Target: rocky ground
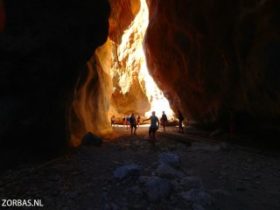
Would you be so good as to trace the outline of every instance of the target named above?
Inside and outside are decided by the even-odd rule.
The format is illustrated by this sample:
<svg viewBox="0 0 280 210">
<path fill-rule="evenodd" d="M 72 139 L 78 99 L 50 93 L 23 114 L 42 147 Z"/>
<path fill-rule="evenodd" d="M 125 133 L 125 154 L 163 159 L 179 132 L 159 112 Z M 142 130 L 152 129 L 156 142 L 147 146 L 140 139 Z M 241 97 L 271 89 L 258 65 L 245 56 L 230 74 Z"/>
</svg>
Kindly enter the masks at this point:
<svg viewBox="0 0 280 210">
<path fill-rule="evenodd" d="M 120 210 L 177 210 L 280 210 L 280 154 L 265 153 L 262 151 L 219 141 L 212 141 L 203 137 L 177 133 L 175 128 L 169 128 L 166 133 L 159 131 L 157 143 L 153 144 L 149 141 L 147 134 L 147 128 L 140 128 L 137 136 L 131 136 L 126 128 L 115 128 L 116 132 L 120 134 L 117 139 L 104 141 L 101 147 L 89 146 L 83 146 L 66 155 L 44 163 L 18 166 L 17 168 L 6 171 L 0 175 L 0 198 L 43 198 L 44 209 L 59 210 L 75 209 Z"/>
</svg>

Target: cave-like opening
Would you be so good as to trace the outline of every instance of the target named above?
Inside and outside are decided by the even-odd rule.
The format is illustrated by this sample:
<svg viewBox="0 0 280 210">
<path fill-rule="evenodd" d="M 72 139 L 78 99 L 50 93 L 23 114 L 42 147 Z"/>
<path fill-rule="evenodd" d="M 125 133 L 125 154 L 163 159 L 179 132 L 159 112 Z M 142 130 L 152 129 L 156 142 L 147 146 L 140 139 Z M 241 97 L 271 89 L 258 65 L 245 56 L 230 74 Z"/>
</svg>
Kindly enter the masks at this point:
<svg viewBox="0 0 280 210">
<path fill-rule="evenodd" d="M 74 110 L 79 123 L 75 124 L 72 120 L 72 134 L 71 138 L 74 145 L 78 144 L 83 134 L 87 132 L 92 132 L 103 136 L 111 133 L 110 119 L 113 117 L 120 122 L 124 118 L 134 113 L 143 119 L 149 117 L 152 111 L 156 111 L 157 115 L 161 115 L 164 110 L 169 119 L 174 119 L 174 113 L 170 106 L 169 102 L 150 74 L 147 65 L 146 57 L 144 49 L 145 34 L 149 23 L 149 9 L 146 0 L 140 0 L 138 5 L 130 4 L 131 8 L 136 8 L 135 14 L 130 17 L 131 21 L 124 30 L 120 31 L 119 23 L 115 22 L 121 20 L 109 18 L 109 34 L 106 43 L 98 48 L 90 60 L 88 61 L 87 68 L 88 73 L 82 84 L 76 91 L 76 97 L 73 104 Z M 116 39 L 114 36 L 112 30 L 119 31 Z M 124 17 L 117 17 L 120 19 Z"/>
<path fill-rule="evenodd" d="M 145 59 L 135 60 L 136 45 L 142 46 L 142 42 L 135 42 L 142 33 L 129 33 L 141 9 L 139 0 L 41 0 L 18 1 L 14 0 L 0 0 L 0 170 L 0 195 L 11 204 L 28 203 L 34 199 L 41 199 L 45 209 L 232 209 L 280 209 L 279 197 L 280 173 L 279 139 L 280 133 L 280 93 L 279 86 L 280 48 L 279 13 L 280 1 L 272 0 L 243 1 L 201 0 L 148 0 L 149 22 L 144 42 L 147 65 L 151 74 L 176 112 L 179 108 L 185 117 L 198 123 L 187 126 L 181 134 L 176 127 L 167 127 L 166 132 L 160 127 L 157 132 L 156 140 L 148 137 L 147 127 L 140 127 L 135 136 L 128 128 L 119 127 L 123 135 L 108 139 L 105 135 L 113 136 L 110 118 L 114 113 L 129 114 L 133 111 L 144 114 L 152 108 L 151 99 L 144 90 L 155 91 L 145 83 Z M 80 147 L 68 149 L 68 124 L 70 120 L 72 145 L 77 146 L 86 136 L 90 144 L 83 140 Z M 109 2 L 112 10 L 109 21 Z M 86 134 L 90 131 L 95 135 Z M 160 111 L 156 110 L 159 117 Z"/>
<path fill-rule="evenodd" d="M 170 118 L 174 115 L 168 101 L 150 74 L 147 65 L 146 57 L 143 46 L 145 35 L 149 22 L 149 11 L 146 0 L 141 0 L 139 11 L 130 25 L 124 32 L 121 38 L 121 43 L 116 48 L 115 61 L 112 62 L 111 74 L 112 74 L 114 92 L 119 90 L 125 96 L 135 84 L 132 83 L 139 83 L 140 90 L 143 94 L 143 98 L 135 98 L 136 104 L 140 104 L 134 107 L 135 111 L 144 116 L 150 116 L 152 110 L 160 113 L 164 110 Z M 116 113 L 110 113 L 119 115 L 118 110 L 119 110 L 121 114 L 126 114 L 128 110 L 123 111 L 118 107 L 116 105 Z M 113 99 L 114 101 L 118 100 L 113 93 Z M 147 105 L 143 107 L 142 103 L 146 103 Z M 129 109 L 133 109 L 133 107 L 129 107 Z"/>
<path fill-rule="evenodd" d="M 113 115 L 120 119 L 132 113 L 144 116 L 154 109 L 159 116 L 162 110 L 172 113 L 168 100 L 175 111 L 181 110 L 184 116 L 203 127 L 210 130 L 221 129 L 226 131 L 233 130 L 246 131 L 250 124 L 253 128 L 263 126 L 257 124 L 255 118 L 266 119 L 274 119 L 280 110 L 274 100 L 263 91 L 260 96 L 271 109 L 262 109 L 252 98 L 260 98 L 256 94 L 259 87 L 270 90 L 269 85 L 256 75 L 260 75 L 266 72 L 266 65 L 262 62 L 255 69 L 255 62 L 243 60 L 242 44 L 244 40 L 240 37 L 247 34 L 247 30 L 243 30 L 247 23 L 245 19 L 236 23 L 233 15 L 223 19 L 212 16 L 210 6 L 205 12 L 213 18 L 208 20 L 207 16 L 201 14 L 200 5 L 196 4 L 191 6 L 183 2 L 178 5 L 160 1 L 148 1 L 148 7 L 145 0 L 125 1 L 110 1 L 112 11 L 109 20 L 109 31 L 106 43 L 97 48 L 95 52 L 87 63 L 87 72 L 85 77 L 81 79 L 80 85 L 76 88 L 73 103 L 73 113 L 70 118 L 71 139 L 75 139 L 74 145 L 79 144 L 81 138 L 89 131 L 104 137 L 112 131 L 110 119 Z M 241 33 L 220 26 L 228 26 L 228 21 L 240 25 Z M 262 54 L 254 55 L 250 59 L 262 60 Z M 164 90 L 164 95 L 152 79 L 154 77 L 159 87 Z M 265 45 L 255 46 L 263 52 Z M 224 15 L 223 9 L 217 7 L 217 11 Z M 252 123 L 244 123 L 244 116 Z M 193 7 L 196 13 L 190 16 Z M 225 33 L 232 34 L 225 39 Z M 145 54 L 143 50 L 143 39 L 145 44 Z M 151 71 L 152 78 L 148 72 L 148 67 Z M 264 43 L 269 43 L 264 36 Z M 233 52 L 233 48 L 238 50 Z M 230 9 L 226 7 L 225 11 Z"/>
</svg>

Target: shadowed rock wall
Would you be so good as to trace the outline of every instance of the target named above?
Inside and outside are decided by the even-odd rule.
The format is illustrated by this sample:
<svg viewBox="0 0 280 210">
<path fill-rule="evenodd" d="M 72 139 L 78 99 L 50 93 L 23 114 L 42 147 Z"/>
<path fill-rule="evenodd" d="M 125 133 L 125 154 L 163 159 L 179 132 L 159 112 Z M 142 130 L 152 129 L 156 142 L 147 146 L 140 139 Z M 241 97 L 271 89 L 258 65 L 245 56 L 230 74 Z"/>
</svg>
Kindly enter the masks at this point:
<svg viewBox="0 0 280 210">
<path fill-rule="evenodd" d="M 231 115 L 244 124 L 250 119 L 256 122 L 271 122 L 275 125 L 279 124 L 280 109 L 279 82 L 279 73 L 280 27 L 279 0 L 230 1 L 212 0 L 177 0 L 171 1 L 149 0 L 150 22 L 146 37 L 146 53 L 150 70 L 158 84 L 170 101 L 174 109 L 180 109 L 184 115 L 200 122 L 229 121 Z M 0 7 L 0 111 L 0 137 L 1 145 L 23 145 L 53 149 L 59 148 L 66 144 L 69 115 L 74 93 L 76 99 L 80 97 L 78 90 L 83 90 L 87 75 L 91 74 L 97 82 L 87 83 L 87 88 L 92 88 L 91 97 L 97 96 L 97 100 L 92 101 L 94 109 L 84 113 L 88 114 L 93 112 L 96 119 L 102 117 L 102 110 L 108 111 L 108 99 L 102 94 L 111 94 L 111 85 L 104 87 L 109 78 L 107 69 L 101 69 L 109 65 L 102 60 L 103 49 L 93 56 L 94 50 L 108 39 L 108 27 L 109 5 L 107 1 L 101 0 L 67 0 L 56 1 L 50 0 L 32 1 L 0 0 Z M 112 9 L 109 32 L 110 43 L 104 45 L 113 52 L 115 45 L 120 43 L 121 36 L 139 10 L 139 0 L 111 0 Z M 76 121 L 71 121 L 74 125 L 74 129 L 85 128 L 86 123 L 77 125 L 80 115 L 76 113 Z M 85 99 L 81 104 L 87 104 Z M 103 129 L 96 126 L 97 130 Z"/>
<path fill-rule="evenodd" d="M 1 144 L 14 146 L 19 145 L 31 146 L 35 148 L 40 147 L 46 149 L 56 150 L 66 145 L 67 135 L 67 120 L 76 82 L 81 70 L 97 47 L 106 41 L 108 30 L 109 5 L 107 1 L 101 0 L 66 0 L 57 1 L 49 0 L 31 0 L 27 1 L 5 0 L 4 4 L 6 17 L 5 28 L 0 34 L 0 111 L 0 138 Z"/>
<path fill-rule="evenodd" d="M 251 119 L 250 123 L 261 120 L 261 125 L 265 121 L 275 122 L 275 120 L 280 118 L 280 88 L 279 84 L 280 54 L 280 29 L 279 25 L 280 17 L 280 6 L 277 0 L 250 1 L 190 0 L 177 0 L 171 1 L 149 0 L 150 12 L 150 22 L 146 36 L 146 53 L 150 70 L 153 76 L 163 90 L 175 109 L 179 109 L 188 117 L 200 122 L 206 122 L 229 121 L 231 114 L 239 124 L 247 123 L 246 119 Z"/>
<path fill-rule="evenodd" d="M 111 57 L 111 42 L 107 41 L 107 42 L 96 50 L 94 54 L 87 63 L 87 67 L 85 69 L 85 75 L 81 75 L 80 79 L 75 91 L 72 109 L 70 115 L 70 125 L 71 141 L 71 145 L 78 146 L 81 142 L 82 137 L 88 132 L 91 132 L 96 134 L 102 136 L 106 135 L 111 132 L 111 125 L 108 118 L 107 113 L 109 109 L 110 105 L 110 101 L 112 93 L 112 79 L 110 75 Z"/>
</svg>

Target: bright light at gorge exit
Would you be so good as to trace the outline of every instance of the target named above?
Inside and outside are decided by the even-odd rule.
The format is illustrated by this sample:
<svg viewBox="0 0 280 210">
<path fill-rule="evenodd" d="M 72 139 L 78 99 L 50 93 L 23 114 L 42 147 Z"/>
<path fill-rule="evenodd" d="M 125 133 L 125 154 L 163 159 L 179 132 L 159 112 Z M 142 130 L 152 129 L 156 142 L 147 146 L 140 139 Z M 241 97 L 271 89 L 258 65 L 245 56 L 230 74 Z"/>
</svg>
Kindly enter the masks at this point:
<svg viewBox="0 0 280 210">
<path fill-rule="evenodd" d="M 168 101 L 163 94 L 163 93 L 158 87 L 149 73 L 147 66 L 146 59 L 143 47 L 143 43 L 145 34 L 148 26 L 149 20 L 149 13 L 147 4 L 145 0 L 140 0 L 141 4 L 140 10 L 134 20 L 129 27 L 124 33 L 122 37 L 122 41 L 118 49 L 118 54 L 119 60 L 127 59 L 127 66 L 130 70 L 132 75 L 137 75 L 143 89 L 151 105 L 151 109 L 147 112 L 145 114 L 146 117 L 150 116 L 152 111 L 156 111 L 156 112 L 159 117 L 164 110 L 169 118 L 175 116 L 170 106 Z M 127 81 L 125 77 L 124 78 L 119 79 L 123 81 L 121 85 L 121 89 L 125 92 L 129 89 L 131 81 Z"/>
</svg>

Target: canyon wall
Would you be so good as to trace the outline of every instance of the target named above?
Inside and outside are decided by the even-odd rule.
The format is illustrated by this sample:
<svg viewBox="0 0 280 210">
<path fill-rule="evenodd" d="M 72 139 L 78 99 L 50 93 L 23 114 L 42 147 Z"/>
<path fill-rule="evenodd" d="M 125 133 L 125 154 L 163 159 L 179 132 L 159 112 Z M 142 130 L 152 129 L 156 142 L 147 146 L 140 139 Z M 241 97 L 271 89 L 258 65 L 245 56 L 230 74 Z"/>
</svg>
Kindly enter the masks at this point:
<svg viewBox="0 0 280 210">
<path fill-rule="evenodd" d="M 0 139 L 1 145 L 31 146 L 54 150 L 66 145 L 70 127 L 72 139 L 79 139 L 89 130 L 101 135 L 110 131 L 109 116 L 115 113 L 125 114 L 134 111 L 142 113 L 149 109 L 150 104 L 145 91 L 145 86 L 139 78 L 139 63 L 128 62 L 134 50 L 120 53 L 122 37 L 131 25 L 140 10 L 140 0 L 113 0 L 109 2 L 102 0 L 70 0 L 66 1 L 40 0 L 19 1 L 13 0 L 0 0 L 0 109 Z M 148 0 L 150 21 L 145 41 L 145 47 L 149 70 L 175 110 L 180 109 L 185 116 L 199 122 L 227 122 L 233 117 L 242 124 L 260 123 L 264 128 L 266 121 L 279 126 L 280 106 L 279 85 L 280 15 L 280 2 L 276 0 L 227 1 L 215 0 L 176 0 L 172 1 Z M 129 49 L 135 49 L 133 44 L 139 34 L 132 33 L 127 37 Z M 136 99 L 144 103 L 133 103 Z M 131 85 L 127 88 L 122 82 Z M 112 8 L 110 16 L 109 3 Z M 75 140 L 72 144 L 79 144 Z"/>
<path fill-rule="evenodd" d="M 109 32 L 107 42 L 97 49 L 87 64 L 86 74 L 81 76 L 75 91 L 75 95 L 70 119 L 71 141 L 72 145 L 76 146 L 80 144 L 81 139 L 85 133 L 92 132 L 97 135 L 110 137 L 112 131 L 111 126 L 110 117 L 114 115 L 118 120 L 122 119 L 124 115 L 130 115 L 132 112 L 143 115 L 150 109 L 150 103 L 145 92 L 145 87 L 139 76 L 145 54 L 141 53 L 143 57 L 137 57 L 139 50 L 142 50 L 142 43 L 144 36 L 142 29 L 141 22 L 135 22 L 135 19 L 140 10 L 140 0 L 110 0 L 111 10 L 111 14 L 109 20 Z"/>
<path fill-rule="evenodd" d="M 111 99 L 111 104 L 109 112 L 109 116 L 113 115 L 121 118 L 125 115 L 129 115 L 133 112 L 142 115 L 149 110 L 150 104 L 145 91 L 145 87 L 144 83 L 139 76 L 143 61 L 143 57 L 139 57 L 139 52 L 142 48 L 142 42 L 144 35 L 142 30 L 143 22 L 139 22 L 139 17 L 143 11 L 143 7 L 140 0 L 127 0 L 115 1 L 111 0 L 112 13 L 110 19 L 109 39 L 111 40 L 113 44 L 111 50 L 112 54 L 111 61 L 111 75 L 113 83 L 113 91 Z M 116 23 L 117 27 L 110 23 Z"/>
<path fill-rule="evenodd" d="M 86 69 L 84 66 L 91 56 L 95 49 L 106 41 L 108 32 L 109 3 L 104 0 L 66 0 L 55 1 L 51 0 L 30 0 L 26 1 L 8 0 L 0 2 L 1 10 L 4 4 L 5 18 L 5 24 L 0 23 L 4 28 L 0 34 L 0 110 L 0 140 L 1 146 L 36 148 L 42 148 L 37 151 L 58 150 L 67 144 L 68 134 L 68 122 L 69 111 L 73 98 L 74 89 L 81 71 Z"/>
<path fill-rule="evenodd" d="M 121 38 L 123 34 L 124 30 L 126 30 L 133 20 L 138 12 L 139 12 L 140 6 L 140 0 L 110 0 L 111 12 L 111 14 L 109 20 L 109 36 L 111 40 L 118 44 L 122 43 L 121 42 Z"/>
<path fill-rule="evenodd" d="M 264 126 L 264 122 L 271 122 L 275 125 L 275 119 L 279 124 L 280 114 L 280 87 L 279 82 L 280 56 L 280 29 L 279 25 L 280 15 L 280 2 L 276 0 L 243 1 L 201 0 L 177 0 L 171 1 L 149 0 L 150 16 L 150 21 L 146 36 L 145 45 L 149 68 L 153 76 L 170 101 L 174 109 L 179 109 L 188 117 L 198 122 L 207 122 L 228 121 L 234 117 L 239 124 L 249 123 L 245 120 L 251 118 L 250 123 L 258 123 Z"/>
</svg>

